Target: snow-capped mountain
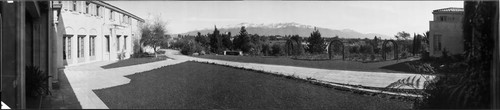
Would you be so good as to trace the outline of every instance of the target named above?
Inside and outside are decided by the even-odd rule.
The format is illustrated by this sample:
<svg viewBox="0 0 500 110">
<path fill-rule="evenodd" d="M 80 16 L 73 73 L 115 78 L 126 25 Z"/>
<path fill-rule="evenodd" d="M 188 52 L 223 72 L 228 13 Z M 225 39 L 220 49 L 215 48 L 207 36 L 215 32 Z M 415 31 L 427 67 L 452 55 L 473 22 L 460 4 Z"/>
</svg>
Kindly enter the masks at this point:
<svg viewBox="0 0 500 110">
<path fill-rule="evenodd" d="M 247 28 L 253 27 L 268 28 L 281 28 L 292 27 L 309 28 L 315 28 L 312 26 L 308 25 L 304 25 L 297 23 L 293 22 L 289 23 L 278 23 L 266 24 L 262 23 L 260 24 L 248 23 L 244 22 L 246 23 L 241 23 L 234 25 L 228 25 L 220 27 L 222 28 L 242 28 L 240 27 L 245 26 Z"/>
<path fill-rule="evenodd" d="M 299 24 L 299 23 L 292 22 L 290 23 L 278 23 L 266 24 L 260 23 L 262 24 L 248 23 L 241 23 L 234 25 L 217 26 L 218 30 L 222 33 L 231 32 L 233 36 L 238 35 L 240 30 L 243 25 L 249 34 L 268 35 L 293 35 L 297 34 L 302 37 L 308 37 L 313 31 L 315 26 Z M 338 36 L 341 38 L 373 38 L 374 36 L 381 37 L 384 39 L 392 37 L 386 35 L 373 33 L 368 33 L 366 34 L 358 32 L 354 30 L 349 29 L 337 30 L 319 27 L 315 27 L 319 30 L 323 37 L 333 37 Z M 198 30 L 182 33 L 182 35 L 197 35 L 197 31 L 203 34 L 213 33 L 214 28 L 208 28 L 206 29 Z"/>
</svg>

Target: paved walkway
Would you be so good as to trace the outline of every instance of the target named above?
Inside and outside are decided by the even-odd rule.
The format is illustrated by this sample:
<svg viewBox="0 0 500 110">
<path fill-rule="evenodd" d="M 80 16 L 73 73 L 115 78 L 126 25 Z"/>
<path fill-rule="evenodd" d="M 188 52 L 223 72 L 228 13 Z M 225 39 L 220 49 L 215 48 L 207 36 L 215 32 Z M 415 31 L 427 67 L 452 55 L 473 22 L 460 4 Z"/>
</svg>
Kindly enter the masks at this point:
<svg viewBox="0 0 500 110">
<path fill-rule="evenodd" d="M 99 62 L 71 67 L 67 67 L 64 71 L 83 109 L 109 109 L 92 90 L 99 89 L 107 88 L 121 85 L 129 83 L 130 79 L 126 78 L 125 76 L 132 74 L 150 70 L 164 66 L 180 63 L 185 61 L 177 60 L 167 60 L 161 61 L 137 65 L 115 68 L 109 69 L 105 69 L 101 68 L 101 66 L 113 63 L 116 61 L 111 61 Z"/>
<path fill-rule="evenodd" d="M 297 76 L 301 78 L 313 78 L 318 80 L 338 83 L 354 85 L 359 85 L 373 87 L 385 87 L 394 82 L 400 79 L 416 76 L 421 77 L 429 75 L 423 75 L 404 73 L 396 73 L 374 72 L 353 71 L 343 70 L 336 70 L 322 69 L 302 67 L 291 66 L 277 65 L 264 64 L 254 63 L 245 63 L 229 61 L 208 59 L 199 58 L 180 55 L 175 55 L 176 51 L 174 50 L 166 50 L 166 53 L 170 53 L 169 57 L 180 60 L 188 60 L 193 61 L 214 63 L 224 65 L 243 68 L 263 71 L 273 73 L 288 75 L 293 75 Z M 424 78 L 422 78 L 420 84 L 423 85 Z M 419 88 L 423 88 L 421 85 Z"/>
<path fill-rule="evenodd" d="M 123 76 L 150 70 L 161 67 L 181 63 L 187 61 L 210 62 L 219 64 L 265 71 L 273 73 L 289 75 L 294 75 L 303 78 L 310 77 L 319 80 L 345 84 L 369 86 L 372 87 L 385 87 L 391 83 L 406 77 L 415 76 L 415 74 L 397 73 L 381 73 L 352 71 L 338 70 L 332 70 L 311 68 L 288 66 L 263 64 L 251 63 L 244 63 L 218 60 L 206 59 L 192 57 L 181 55 L 175 50 L 165 50 L 167 56 L 174 59 L 143 64 L 123 67 L 108 69 L 101 68 L 101 66 L 113 63 L 113 61 L 99 62 L 83 65 L 71 67 L 67 67 L 64 71 L 83 109 L 106 109 L 108 108 L 92 90 L 113 87 L 129 83 L 131 80 Z"/>
</svg>

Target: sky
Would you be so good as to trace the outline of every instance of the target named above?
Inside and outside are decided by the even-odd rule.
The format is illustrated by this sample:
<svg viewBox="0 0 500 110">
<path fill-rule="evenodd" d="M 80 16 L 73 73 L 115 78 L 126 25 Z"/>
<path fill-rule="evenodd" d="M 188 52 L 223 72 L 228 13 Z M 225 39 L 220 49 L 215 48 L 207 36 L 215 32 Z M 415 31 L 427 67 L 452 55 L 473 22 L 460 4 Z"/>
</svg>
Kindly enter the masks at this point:
<svg viewBox="0 0 500 110">
<path fill-rule="evenodd" d="M 211 28 L 215 25 L 220 26 L 235 25 L 243 22 L 261 24 L 293 22 L 306 25 L 340 30 L 345 29 L 351 29 L 363 33 L 377 33 L 392 36 L 399 32 L 403 31 L 411 33 L 423 33 L 429 30 L 429 23 L 433 18 L 432 11 L 440 8 L 457 7 L 463 8 L 463 1 L 105 1 L 124 10 L 125 10 L 146 20 L 154 18 L 155 15 L 167 22 L 167 29 L 169 34 L 176 34 L 196 30 Z"/>
</svg>

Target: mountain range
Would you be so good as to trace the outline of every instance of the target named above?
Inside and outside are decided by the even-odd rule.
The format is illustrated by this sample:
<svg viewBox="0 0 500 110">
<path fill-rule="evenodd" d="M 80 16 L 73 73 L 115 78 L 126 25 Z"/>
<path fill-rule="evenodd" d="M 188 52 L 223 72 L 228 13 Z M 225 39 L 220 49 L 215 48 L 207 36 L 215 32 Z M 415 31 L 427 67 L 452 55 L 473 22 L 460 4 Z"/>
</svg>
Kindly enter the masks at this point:
<svg viewBox="0 0 500 110">
<path fill-rule="evenodd" d="M 230 32 L 234 36 L 238 35 L 240 30 L 243 25 L 249 34 L 268 35 L 298 35 L 302 37 L 309 37 L 314 30 L 315 26 L 307 25 L 291 22 L 292 23 L 283 23 L 263 24 L 245 23 L 241 23 L 234 25 L 218 26 L 217 28 L 221 33 Z M 320 27 L 316 27 L 320 32 L 323 37 L 333 37 L 338 36 L 341 38 L 368 38 L 372 39 L 374 36 L 381 37 L 385 39 L 393 38 L 387 35 L 373 33 L 361 33 L 354 30 L 348 29 L 338 30 Z M 208 34 L 213 32 L 214 28 L 208 28 L 206 29 L 191 31 L 185 33 L 181 33 L 181 35 L 197 35 L 197 31 L 204 35 Z"/>
</svg>

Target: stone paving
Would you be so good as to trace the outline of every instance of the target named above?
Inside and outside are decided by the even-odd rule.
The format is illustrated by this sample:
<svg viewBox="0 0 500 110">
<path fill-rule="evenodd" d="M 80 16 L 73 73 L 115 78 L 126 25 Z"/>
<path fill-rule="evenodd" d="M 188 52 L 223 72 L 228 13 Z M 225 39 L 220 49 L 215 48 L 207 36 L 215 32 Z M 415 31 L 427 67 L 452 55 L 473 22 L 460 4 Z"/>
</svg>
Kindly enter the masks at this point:
<svg viewBox="0 0 500 110">
<path fill-rule="evenodd" d="M 376 72 L 378 73 L 370 72 L 349 71 L 341 70 L 334 70 L 320 69 L 300 67 L 264 64 L 250 63 L 244 63 L 218 60 L 206 59 L 191 57 L 182 55 L 181 56 L 177 50 L 164 50 L 166 55 L 174 60 L 171 59 L 149 63 L 123 67 L 108 69 L 101 68 L 101 66 L 113 63 L 115 61 L 105 61 L 70 67 L 67 67 L 64 71 L 73 89 L 80 104 L 83 109 L 109 109 L 92 90 L 107 88 L 121 85 L 129 83 L 131 80 L 123 76 L 125 76 L 162 67 L 164 66 L 178 64 L 187 61 L 192 61 L 216 63 L 219 64 L 265 71 L 273 73 L 289 75 L 294 75 L 303 78 L 312 78 L 324 81 L 355 85 L 360 85 L 374 87 L 384 87 L 399 79 L 414 76 L 416 74 L 396 73 L 389 73 Z"/>
</svg>

